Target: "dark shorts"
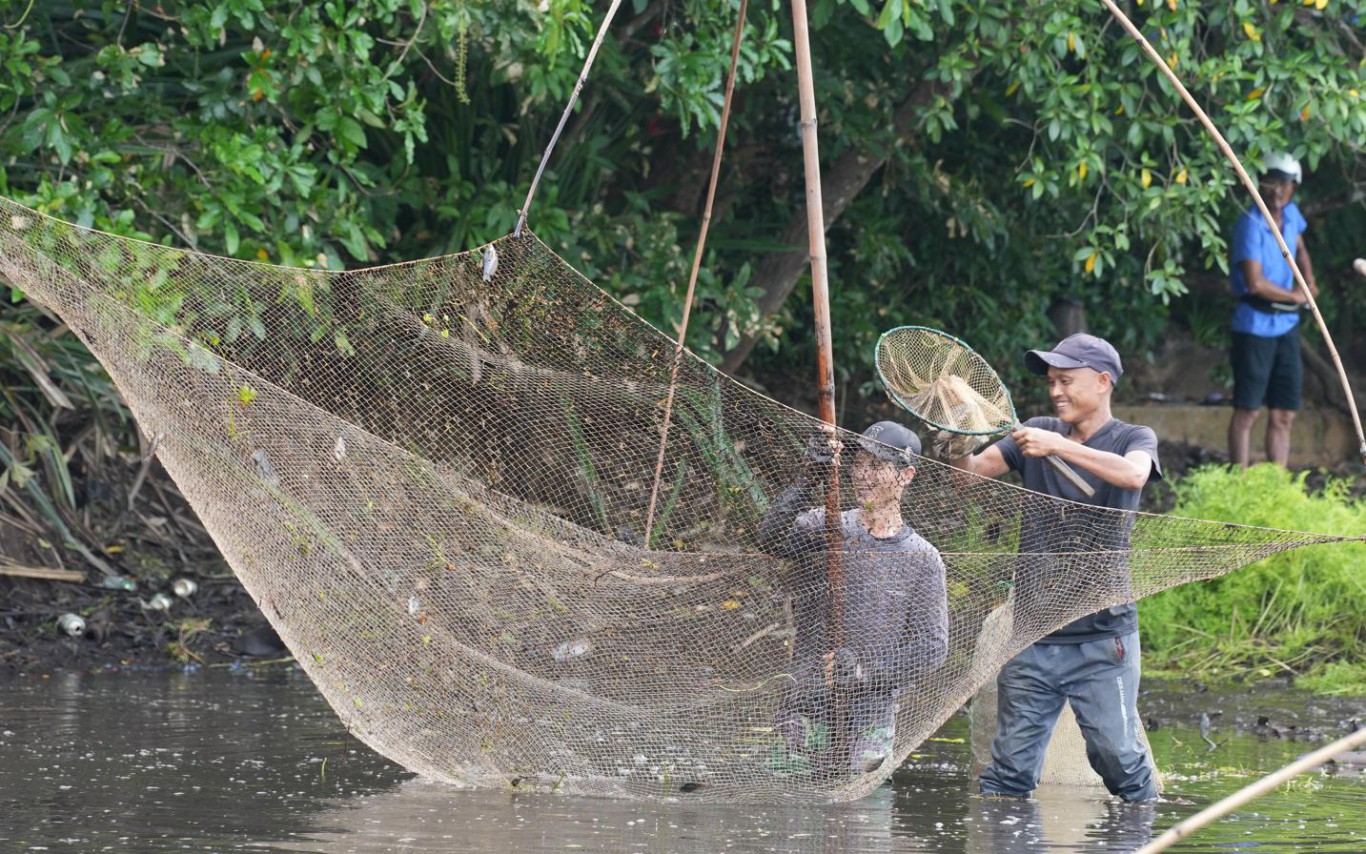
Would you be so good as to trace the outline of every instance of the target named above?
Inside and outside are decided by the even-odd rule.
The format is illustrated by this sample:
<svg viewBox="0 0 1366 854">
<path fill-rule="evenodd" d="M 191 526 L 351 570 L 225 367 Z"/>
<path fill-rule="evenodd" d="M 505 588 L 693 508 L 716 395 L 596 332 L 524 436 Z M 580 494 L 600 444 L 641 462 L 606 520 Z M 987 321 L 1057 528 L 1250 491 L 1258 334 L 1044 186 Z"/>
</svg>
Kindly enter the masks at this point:
<svg viewBox="0 0 1366 854">
<path fill-rule="evenodd" d="M 1273 409 L 1297 411 L 1301 408 L 1302 368 L 1298 327 L 1280 336 L 1269 338 L 1234 332 L 1232 338 L 1231 358 L 1234 381 L 1234 406 L 1239 409 L 1257 410 L 1265 406 Z"/>
</svg>

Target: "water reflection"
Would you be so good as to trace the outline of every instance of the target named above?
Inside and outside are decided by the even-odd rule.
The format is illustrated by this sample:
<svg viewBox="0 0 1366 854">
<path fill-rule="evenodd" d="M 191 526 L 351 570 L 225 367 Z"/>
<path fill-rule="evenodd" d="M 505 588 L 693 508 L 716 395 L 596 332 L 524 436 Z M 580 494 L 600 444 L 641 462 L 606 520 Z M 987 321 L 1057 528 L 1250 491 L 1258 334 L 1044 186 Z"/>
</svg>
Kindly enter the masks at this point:
<svg viewBox="0 0 1366 854">
<path fill-rule="evenodd" d="M 613 854 L 646 851 L 805 852 L 931 851 L 943 850 L 910 832 L 896 819 L 896 791 L 887 786 L 855 804 L 824 807 L 797 805 L 722 807 L 714 805 L 657 804 L 537 795 L 511 795 L 485 792 L 453 792 L 449 787 L 414 778 L 387 792 L 342 803 L 318 819 L 329 829 L 310 835 L 309 842 L 293 841 L 286 850 L 338 854 L 376 854 L 380 852 L 461 850 L 541 852 L 579 850 Z"/>
<path fill-rule="evenodd" d="M 1154 822 L 1158 815 L 1158 804 L 1129 804 L 1083 792 L 1056 788 L 1040 790 L 1035 798 L 1024 801 L 1006 798 L 972 797 L 965 854 L 1015 854 L 1019 852 L 1062 851 L 1133 851 L 1152 839 Z"/>
<path fill-rule="evenodd" d="M 468 851 L 759 852 L 1013 854 L 1017 852 L 1132 852 L 1159 831 L 1306 750 L 1310 746 L 1227 731 L 1216 734 L 1221 748 L 1210 754 L 1196 731 L 1179 722 L 1199 715 L 1179 693 L 1162 710 L 1170 724 L 1153 736 L 1160 766 L 1172 772 L 1167 791 L 1183 801 L 1137 806 L 1108 801 L 1092 790 L 1042 790 L 1030 801 L 987 799 L 971 793 L 965 720 L 956 718 L 875 795 L 853 804 L 752 806 L 633 802 L 457 789 L 416 779 L 353 740 L 301 673 L 279 672 L 262 677 L 219 672 L 190 674 L 65 674 L 0 682 L 0 851 L 272 851 L 323 854 Z M 1366 852 L 1366 781 L 1359 777 L 1308 776 L 1171 850 L 1185 852 L 1275 851 Z M 1358 703 L 1295 696 L 1271 711 L 1326 730 L 1345 718 L 1360 717 Z"/>
</svg>

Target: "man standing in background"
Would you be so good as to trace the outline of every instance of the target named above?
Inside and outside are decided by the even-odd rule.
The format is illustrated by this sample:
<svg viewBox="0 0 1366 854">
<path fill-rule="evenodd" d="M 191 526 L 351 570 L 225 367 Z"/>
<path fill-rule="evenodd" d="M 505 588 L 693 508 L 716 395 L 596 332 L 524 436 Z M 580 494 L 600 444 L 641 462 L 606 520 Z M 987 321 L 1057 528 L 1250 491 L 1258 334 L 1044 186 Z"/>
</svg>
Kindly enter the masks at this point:
<svg viewBox="0 0 1366 854">
<path fill-rule="evenodd" d="M 1234 412 L 1229 425 L 1229 461 L 1244 468 L 1250 463 L 1250 431 L 1264 404 L 1271 411 L 1266 433 L 1266 458 L 1283 466 L 1288 460 L 1292 424 L 1301 402 L 1302 370 L 1299 336 L 1299 309 L 1309 301 L 1303 292 L 1297 289 L 1291 268 L 1262 214 L 1255 206 L 1238 218 L 1232 236 L 1230 274 L 1232 287 L 1239 300 L 1233 316 L 1231 358 L 1234 381 Z M 1308 224 L 1292 197 L 1302 180 L 1301 164 L 1288 154 L 1274 154 L 1265 159 L 1265 172 L 1260 182 L 1260 192 L 1314 297 L 1318 293 L 1311 262 L 1302 236 Z"/>
</svg>

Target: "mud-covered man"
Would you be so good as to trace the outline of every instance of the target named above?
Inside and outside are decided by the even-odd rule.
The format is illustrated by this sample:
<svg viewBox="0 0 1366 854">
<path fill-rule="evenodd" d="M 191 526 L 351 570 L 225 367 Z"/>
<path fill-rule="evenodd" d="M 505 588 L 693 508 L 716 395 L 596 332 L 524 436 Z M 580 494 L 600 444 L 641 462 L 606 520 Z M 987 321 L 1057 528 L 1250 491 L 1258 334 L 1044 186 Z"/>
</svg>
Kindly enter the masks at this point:
<svg viewBox="0 0 1366 854">
<path fill-rule="evenodd" d="M 760 530 L 761 543 L 773 555 L 795 559 L 791 584 L 794 628 L 793 683 L 786 692 L 776 724 L 784 739 L 778 770 L 799 770 L 814 757 L 824 756 L 828 768 L 867 773 L 881 767 L 891 755 L 899 696 L 947 658 L 948 622 L 945 566 L 937 550 L 906 523 L 901 512 L 903 494 L 915 476 L 921 445 L 917 435 L 899 423 L 885 421 L 872 425 L 860 436 L 852 464 L 845 462 L 856 506 L 841 513 L 839 555 L 843 570 L 843 640 L 836 645 L 829 634 L 832 605 L 827 569 L 825 508 L 814 506 L 834 456 L 844 449 L 829 433 L 822 433 L 811 443 L 801 475 L 768 510 Z M 848 720 L 835 721 L 839 708 Z"/>
</svg>

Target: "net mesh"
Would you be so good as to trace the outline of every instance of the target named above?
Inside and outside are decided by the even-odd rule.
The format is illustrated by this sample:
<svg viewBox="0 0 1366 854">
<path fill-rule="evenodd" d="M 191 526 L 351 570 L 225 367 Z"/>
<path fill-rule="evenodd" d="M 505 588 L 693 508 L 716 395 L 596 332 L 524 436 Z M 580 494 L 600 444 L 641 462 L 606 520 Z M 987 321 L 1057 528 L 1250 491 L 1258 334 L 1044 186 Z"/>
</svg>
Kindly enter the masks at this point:
<svg viewBox="0 0 1366 854">
<path fill-rule="evenodd" d="M 968 434 L 987 435 L 1005 432 L 1016 424 L 1015 410 L 1008 393 L 995 371 L 981 356 L 957 339 L 936 330 L 922 327 L 906 326 L 891 330 L 880 337 L 875 354 L 879 374 L 890 397 L 932 427 Z"/>
<path fill-rule="evenodd" d="M 766 514 L 800 470 L 815 420 L 756 394 L 692 357 L 682 362 L 651 550 L 641 546 L 674 344 L 588 282 L 533 236 L 500 239 L 486 250 L 349 273 L 289 269 L 202 255 L 91 232 L 0 201 L 0 272 L 58 313 L 108 369 L 160 457 L 253 597 L 349 729 L 380 753 L 423 775 L 457 783 L 625 796 L 728 800 L 851 799 L 870 792 L 1016 651 L 1074 618 L 1327 537 L 1106 510 L 1058 501 L 923 460 L 901 503 L 906 521 L 940 553 L 945 574 L 937 595 L 871 603 L 828 585 L 824 557 L 774 557 L 758 537 Z M 791 738 L 794 687 L 820 669 L 820 619 L 836 597 L 844 604 L 846 635 L 873 661 L 922 646 L 934 613 L 945 615 L 945 643 L 886 678 L 872 697 L 846 685 L 805 696 L 799 738 Z M 882 759 L 849 766 L 837 755 L 863 734 L 848 731 L 871 706 Z M 850 591 L 878 564 L 847 543 L 840 555 Z M 1048 549 L 1019 553 L 1021 525 L 1042 521 L 1057 535 Z M 1011 619 L 985 621 L 1010 595 Z M 853 508 L 847 476 L 839 502 Z"/>
</svg>

